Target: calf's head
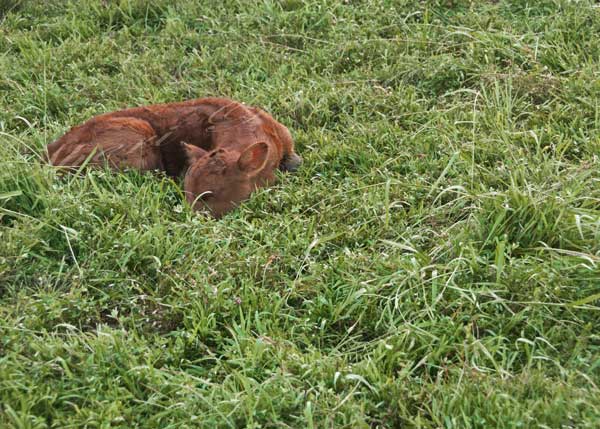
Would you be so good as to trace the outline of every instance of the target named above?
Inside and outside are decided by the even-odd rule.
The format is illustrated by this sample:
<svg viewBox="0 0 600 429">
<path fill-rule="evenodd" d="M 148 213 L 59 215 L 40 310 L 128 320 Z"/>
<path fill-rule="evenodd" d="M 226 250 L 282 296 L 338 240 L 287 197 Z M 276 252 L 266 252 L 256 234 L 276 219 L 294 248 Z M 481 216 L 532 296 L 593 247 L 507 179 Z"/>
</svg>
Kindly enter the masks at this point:
<svg viewBox="0 0 600 429">
<path fill-rule="evenodd" d="M 275 181 L 274 171 L 279 162 L 275 151 L 266 142 L 257 142 L 239 151 L 226 149 L 218 149 L 211 152 L 207 152 L 195 146 L 184 144 L 189 166 L 184 181 L 184 189 L 188 203 L 196 210 L 207 209 L 215 218 L 219 218 L 248 198 L 255 189 L 264 186 Z"/>
</svg>

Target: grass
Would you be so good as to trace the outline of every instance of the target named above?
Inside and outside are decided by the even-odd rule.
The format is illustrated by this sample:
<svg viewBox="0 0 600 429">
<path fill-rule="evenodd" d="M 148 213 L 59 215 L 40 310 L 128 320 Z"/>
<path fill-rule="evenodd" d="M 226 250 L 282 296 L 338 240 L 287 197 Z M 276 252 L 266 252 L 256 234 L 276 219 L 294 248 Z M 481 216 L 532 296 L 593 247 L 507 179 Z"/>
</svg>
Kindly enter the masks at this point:
<svg viewBox="0 0 600 429">
<path fill-rule="evenodd" d="M 185 1 L 2 1 L 0 5 L 0 380 L 0 427 L 29 428 L 104 427 L 334 428 L 597 428 L 600 421 L 600 10 L 594 1 L 322 1 L 205 2 Z M 192 213 L 183 201 L 180 184 L 158 176 L 100 170 L 61 179 L 38 159 L 44 145 L 94 114 L 134 105 L 186 99 L 210 95 L 227 96 L 264 107 L 292 130 L 305 164 L 297 175 L 282 175 L 279 185 L 259 193 L 220 222 Z"/>
</svg>

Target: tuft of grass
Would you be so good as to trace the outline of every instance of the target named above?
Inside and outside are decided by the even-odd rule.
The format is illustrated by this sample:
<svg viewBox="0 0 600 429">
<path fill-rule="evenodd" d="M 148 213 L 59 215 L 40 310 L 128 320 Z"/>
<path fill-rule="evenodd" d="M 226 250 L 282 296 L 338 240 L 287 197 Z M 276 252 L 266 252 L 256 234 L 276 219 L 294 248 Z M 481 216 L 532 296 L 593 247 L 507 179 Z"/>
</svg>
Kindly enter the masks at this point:
<svg viewBox="0 0 600 429">
<path fill-rule="evenodd" d="M 89 427 L 243 427 L 430 428 L 597 427 L 600 423 L 600 123 L 598 71 L 600 64 L 600 10 L 593 1 L 544 0 L 535 2 L 457 1 L 224 1 L 222 5 L 190 1 L 0 1 L 0 417 L 1 427 L 30 428 Z M 78 176 L 59 177 L 38 158 L 44 146 L 69 128 L 95 114 L 128 106 L 208 96 L 226 96 L 264 107 L 291 129 L 305 163 L 296 175 L 281 175 L 279 185 L 261 191 L 219 222 L 191 212 L 182 198 L 181 183 L 157 175 L 97 170 Z"/>
</svg>

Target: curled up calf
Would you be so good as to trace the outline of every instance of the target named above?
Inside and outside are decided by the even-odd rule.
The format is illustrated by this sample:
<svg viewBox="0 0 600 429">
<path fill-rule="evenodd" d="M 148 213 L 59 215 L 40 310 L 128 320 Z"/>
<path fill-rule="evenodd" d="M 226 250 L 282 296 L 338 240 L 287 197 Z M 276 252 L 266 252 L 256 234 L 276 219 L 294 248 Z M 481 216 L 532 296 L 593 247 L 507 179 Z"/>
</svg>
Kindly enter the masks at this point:
<svg viewBox="0 0 600 429">
<path fill-rule="evenodd" d="M 184 186 L 187 201 L 196 209 L 206 209 L 217 218 L 230 211 L 250 196 L 255 189 L 267 186 L 275 181 L 275 169 L 294 172 L 303 161 L 294 151 L 294 144 L 288 129 L 260 109 L 222 98 L 204 98 L 182 102 L 162 104 L 128 109 L 99 115 L 72 129 L 47 147 L 47 158 L 52 165 L 68 168 L 78 168 L 84 165 L 107 165 L 116 170 L 131 168 L 143 171 L 160 170 L 171 176 L 185 175 Z"/>
</svg>

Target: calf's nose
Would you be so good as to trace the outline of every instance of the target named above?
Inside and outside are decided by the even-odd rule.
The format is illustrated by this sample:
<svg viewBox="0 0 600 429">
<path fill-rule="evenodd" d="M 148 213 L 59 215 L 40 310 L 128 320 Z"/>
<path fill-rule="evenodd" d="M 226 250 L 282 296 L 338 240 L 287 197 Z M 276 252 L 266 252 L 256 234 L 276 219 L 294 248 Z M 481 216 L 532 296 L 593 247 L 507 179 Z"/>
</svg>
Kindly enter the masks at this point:
<svg viewBox="0 0 600 429">
<path fill-rule="evenodd" d="M 298 170 L 303 161 L 299 155 L 293 153 L 283 158 L 279 168 L 283 171 L 294 172 Z"/>
</svg>

